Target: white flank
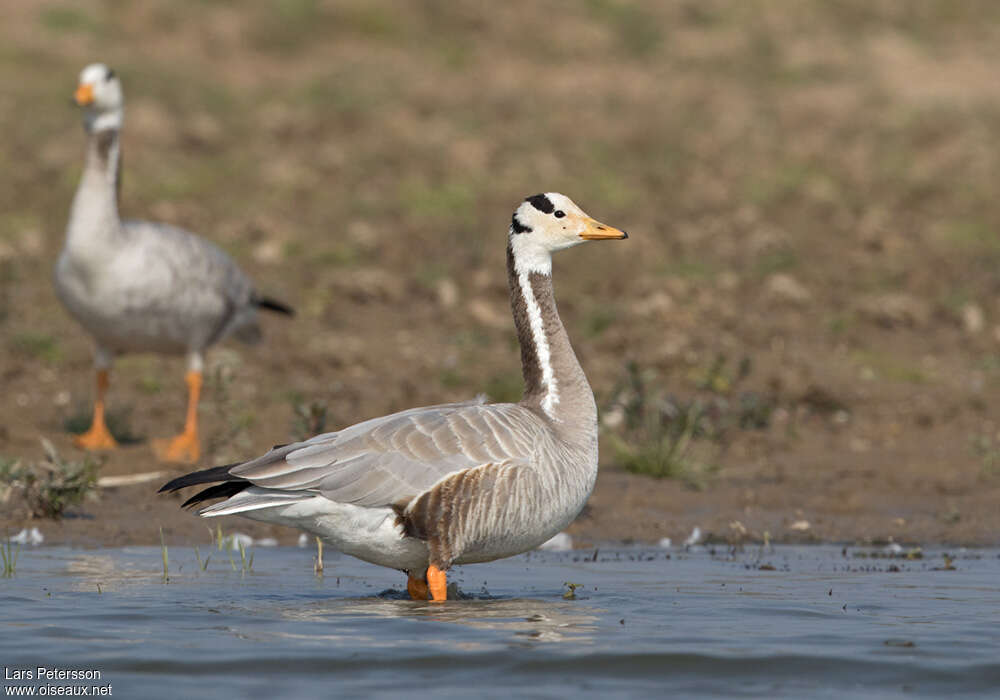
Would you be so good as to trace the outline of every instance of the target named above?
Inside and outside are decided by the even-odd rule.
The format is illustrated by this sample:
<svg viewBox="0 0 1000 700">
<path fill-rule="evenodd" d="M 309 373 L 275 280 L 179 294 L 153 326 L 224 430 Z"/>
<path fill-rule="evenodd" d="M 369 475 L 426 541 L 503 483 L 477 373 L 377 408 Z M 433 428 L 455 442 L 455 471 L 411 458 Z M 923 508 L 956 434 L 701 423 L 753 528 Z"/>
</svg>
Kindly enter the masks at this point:
<svg viewBox="0 0 1000 700">
<path fill-rule="evenodd" d="M 523 270 L 519 275 L 519 283 L 525 299 L 531 329 L 535 344 L 537 358 L 542 370 L 542 379 L 546 389 L 545 395 L 542 401 L 542 408 L 549 417 L 555 420 L 554 407 L 559 401 L 558 388 L 551 362 L 550 349 L 544 331 L 544 326 L 540 309 L 530 284 L 529 273 Z"/>
</svg>

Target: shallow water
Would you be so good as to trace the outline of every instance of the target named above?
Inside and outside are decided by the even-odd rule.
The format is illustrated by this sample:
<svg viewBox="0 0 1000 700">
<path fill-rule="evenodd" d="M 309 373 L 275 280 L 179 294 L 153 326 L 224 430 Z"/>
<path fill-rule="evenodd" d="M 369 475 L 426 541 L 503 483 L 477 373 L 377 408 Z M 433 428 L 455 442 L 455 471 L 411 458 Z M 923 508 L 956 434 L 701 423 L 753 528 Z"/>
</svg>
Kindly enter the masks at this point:
<svg viewBox="0 0 1000 700">
<path fill-rule="evenodd" d="M 924 552 L 923 560 L 860 557 L 874 550 L 825 547 L 781 547 L 771 550 L 603 550 L 595 552 L 536 553 L 493 563 L 462 567 L 451 578 L 469 598 L 440 605 L 410 601 L 401 593 L 403 575 L 328 552 L 323 577 L 312 572 L 312 549 L 257 548 L 251 572 L 240 573 L 240 557 L 212 549 L 206 571 L 199 568 L 193 548 L 170 548 L 170 579 L 164 583 L 159 548 L 84 550 L 46 548 L 22 550 L 14 578 L 0 581 L 0 662 L 6 673 L 39 666 L 100 670 L 100 681 L 4 681 L 5 685 L 111 685 L 114 697 L 386 697 L 430 693 L 435 697 L 533 697 L 665 695 L 679 696 L 858 697 L 993 695 L 1000 691 L 1000 551 L 986 550 L 951 552 L 953 571 L 941 551 Z M 565 582 L 582 584 L 573 600 L 564 599 Z"/>
</svg>

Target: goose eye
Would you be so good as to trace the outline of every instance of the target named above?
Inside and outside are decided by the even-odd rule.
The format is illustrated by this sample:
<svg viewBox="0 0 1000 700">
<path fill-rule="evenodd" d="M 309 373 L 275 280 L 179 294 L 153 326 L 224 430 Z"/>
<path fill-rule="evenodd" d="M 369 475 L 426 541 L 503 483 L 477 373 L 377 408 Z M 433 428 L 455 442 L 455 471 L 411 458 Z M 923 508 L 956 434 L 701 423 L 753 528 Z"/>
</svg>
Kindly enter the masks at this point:
<svg viewBox="0 0 1000 700">
<path fill-rule="evenodd" d="M 107 71 L 105 78 L 106 81 L 109 81 L 115 77 L 115 73 L 114 70 L 109 68 Z"/>
<path fill-rule="evenodd" d="M 565 216 L 565 212 L 561 210 L 556 210 L 553 215 L 557 218 L 562 218 Z"/>
</svg>

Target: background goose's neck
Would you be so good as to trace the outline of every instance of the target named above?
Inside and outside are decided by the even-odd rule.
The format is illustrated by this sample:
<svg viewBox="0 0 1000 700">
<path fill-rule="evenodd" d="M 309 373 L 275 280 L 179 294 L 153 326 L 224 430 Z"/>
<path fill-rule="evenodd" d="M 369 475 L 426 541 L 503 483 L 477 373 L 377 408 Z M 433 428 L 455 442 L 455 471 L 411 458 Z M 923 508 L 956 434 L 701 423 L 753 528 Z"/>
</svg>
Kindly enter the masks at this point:
<svg viewBox="0 0 1000 700">
<path fill-rule="evenodd" d="M 87 150 L 84 170 L 73 201 L 67 234 L 67 248 L 85 253 L 88 248 L 92 250 L 103 244 L 114 243 L 122 234 L 117 202 L 120 183 L 121 155 L 118 129 L 106 129 L 88 133 Z"/>
<path fill-rule="evenodd" d="M 567 433 L 567 438 L 579 430 L 581 439 L 594 432 L 596 425 L 596 407 L 592 391 L 571 346 L 569 339 L 557 311 L 552 285 L 551 268 L 534 269 L 530 266 L 519 264 L 512 246 L 508 244 L 507 259 L 512 311 L 520 345 L 525 388 L 522 404 L 539 411 L 551 419 L 559 432 Z"/>
</svg>

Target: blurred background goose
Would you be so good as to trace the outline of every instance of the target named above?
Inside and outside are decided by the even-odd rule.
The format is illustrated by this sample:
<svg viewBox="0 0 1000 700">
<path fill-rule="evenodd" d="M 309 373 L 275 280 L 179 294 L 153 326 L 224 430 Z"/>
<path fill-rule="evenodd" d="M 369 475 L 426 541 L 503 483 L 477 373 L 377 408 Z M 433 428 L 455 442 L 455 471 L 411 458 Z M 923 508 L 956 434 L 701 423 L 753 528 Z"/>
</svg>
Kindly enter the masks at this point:
<svg viewBox="0 0 1000 700">
<path fill-rule="evenodd" d="M 525 391 L 519 403 L 486 404 L 480 401 L 411 409 L 274 449 L 252 461 L 191 473 L 167 483 L 160 491 L 172 491 L 191 485 L 219 482 L 189 498 L 184 507 L 222 496 L 226 499 L 198 512 L 205 517 L 238 514 L 257 520 L 297 527 L 315 534 L 347 554 L 407 573 L 410 596 L 421 599 L 445 600 L 447 569 L 453 564 L 480 562 L 511 556 L 535 548 L 566 527 L 582 509 L 593 488 L 598 470 L 598 425 L 594 395 L 572 349 L 556 309 L 551 278 L 551 253 L 590 240 L 627 238 L 624 232 L 596 222 L 564 195 L 553 193 L 529 196 L 514 212 L 508 234 L 507 263 L 512 311 L 520 345 Z"/>
<path fill-rule="evenodd" d="M 187 356 L 188 407 L 184 429 L 177 437 L 153 441 L 160 459 L 193 462 L 199 457 L 197 407 L 202 383 L 203 351 L 210 345 L 232 334 L 247 342 L 259 339 L 258 308 L 291 315 L 290 307 L 260 295 L 234 261 L 215 245 L 186 231 L 166 224 L 120 220 L 118 208 L 121 160 L 120 132 L 124 113 L 121 83 L 113 70 L 100 63 L 87 66 L 81 73 L 74 98 L 83 111 L 87 142 L 85 167 L 72 204 L 65 243 L 55 270 L 55 286 L 59 299 L 96 342 L 97 392 L 90 429 L 76 438 L 76 444 L 90 450 L 115 448 L 116 443 L 105 423 L 105 397 L 112 360 L 117 353 L 150 351 Z"/>
</svg>

